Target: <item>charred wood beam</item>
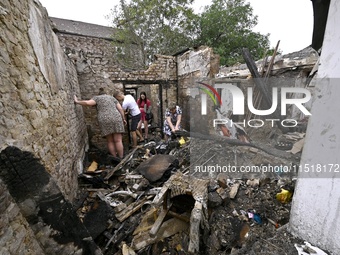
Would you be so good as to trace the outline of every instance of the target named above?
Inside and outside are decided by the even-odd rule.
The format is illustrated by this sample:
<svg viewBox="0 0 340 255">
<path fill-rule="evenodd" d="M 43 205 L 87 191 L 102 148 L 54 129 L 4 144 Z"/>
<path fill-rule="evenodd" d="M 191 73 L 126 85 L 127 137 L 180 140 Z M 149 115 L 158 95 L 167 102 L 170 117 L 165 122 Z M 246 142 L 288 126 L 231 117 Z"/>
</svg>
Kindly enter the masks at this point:
<svg viewBox="0 0 340 255">
<path fill-rule="evenodd" d="M 269 109 L 272 105 L 272 100 L 267 89 L 266 85 L 263 80 L 257 69 L 257 67 L 248 49 L 243 47 L 242 51 L 243 57 L 251 74 L 254 79 L 255 86 L 257 86 L 262 95 L 264 99 L 265 106 Z M 287 133 L 287 128 L 286 128 L 279 124 L 277 124 L 277 125 L 283 133 Z M 275 119 L 283 120 L 281 116 L 275 112 L 271 115 L 273 115 Z"/>
<path fill-rule="evenodd" d="M 237 139 L 231 139 L 227 137 L 218 135 L 207 135 L 195 132 L 187 132 L 187 136 L 207 140 L 212 140 L 221 143 L 227 143 L 231 145 L 253 147 L 263 151 L 268 154 L 274 156 L 283 158 L 288 159 L 292 158 L 291 154 L 281 150 L 271 147 L 265 147 L 265 146 L 252 143 L 243 142 Z"/>
<path fill-rule="evenodd" d="M 325 31 L 327 21 L 328 17 L 328 13 L 330 4 L 330 0 L 311 0 L 313 5 L 314 22 L 313 29 L 312 42 L 311 46 L 317 51 L 322 47 Z"/>
<path fill-rule="evenodd" d="M 125 157 L 115 168 L 111 169 L 108 171 L 106 177 L 105 175 L 105 180 L 109 180 L 113 175 L 114 173 L 120 169 L 130 160 L 137 149 L 141 148 L 141 146 L 138 146 L 135 148 L 127 155 Z"/>
<path fill-rule="evenodd" d="M 272 100 L 270 96 L 266 86 L 261 76 L 258 71 L 257 67 L 248 49 L 247 48 L 243 48 L 242 51 L 243 57 L 251 74 L 254 79 L 255 84 L 259 89 L 263 96 L 265 101 L 266 107 L 270 108 L 272 104 Z"/>
<path fill-rule="evenodd" d="M 143 80 L 136 79 L 132 80 L 110 80 L 114 83 L 122 83 L 124 85 L 144 84 L 150 85 L 157 84 L 163 85 L 164 84 L 169 84 L 171 83 L 176 85 L 179 82 L 176 80 Z"/>
<path fill-rule="evenodd" d="M 199 250 L 200 229 L 200 228 L 202 217 L 202 210 L 203 206 L 201 202 L 196 201 L 193 209 L 191 213 L 190 222 L 190 240 L 189 244 L 188 251 L 191 254 L 198 254 Z"/>
</svg>

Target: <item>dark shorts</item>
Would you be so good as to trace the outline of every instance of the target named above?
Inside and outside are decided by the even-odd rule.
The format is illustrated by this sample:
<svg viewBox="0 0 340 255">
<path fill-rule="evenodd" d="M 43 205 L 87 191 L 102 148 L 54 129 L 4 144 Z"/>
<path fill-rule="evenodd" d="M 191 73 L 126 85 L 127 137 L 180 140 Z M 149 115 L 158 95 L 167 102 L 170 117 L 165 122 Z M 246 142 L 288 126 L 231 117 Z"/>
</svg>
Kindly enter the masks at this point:
<svg viewBox="0 0 340 255">
<path fill-rule="evenodd" d="M 137 129 L 138 124 L 141 118 L 141 114 L 137 114 L 139 115 L 132 116 L 131 119 L 131 127 L 130 131 L 136 131 Z"/>
</svg>

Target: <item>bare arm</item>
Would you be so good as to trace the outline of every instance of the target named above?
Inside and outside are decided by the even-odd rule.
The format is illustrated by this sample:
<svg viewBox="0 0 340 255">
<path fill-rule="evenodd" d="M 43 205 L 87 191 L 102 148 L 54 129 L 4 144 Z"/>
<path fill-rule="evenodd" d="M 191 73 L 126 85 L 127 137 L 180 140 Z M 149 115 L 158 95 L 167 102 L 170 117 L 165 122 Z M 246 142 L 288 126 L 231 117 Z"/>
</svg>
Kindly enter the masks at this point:
<svg viewBox="0 0 340 255">
<path fill-rule="evenodd" d="M 74 101 L 77 105 L 78 104 L 85 106 L 95 106 L 96 104 L 96 103 L 93 99 L 87 100 L 78 100 L 77 96 L 74 95 Z"/>
<path fill-rule="evenodd" d="M 123 121 L 126 126 L 127 123 L 125 118 L 125 114 L 123 109 L 120 103 L 117 103 L 116 106 L 117 109 L 120 113 L 122 117 Z"/>
<path fill-rule="evenodd" d="M 181 121 L 181 115 L 177 115 L 177 120 L 175 128 L 175 130 L 179 130 L 179 128 Z"/>
</svg>

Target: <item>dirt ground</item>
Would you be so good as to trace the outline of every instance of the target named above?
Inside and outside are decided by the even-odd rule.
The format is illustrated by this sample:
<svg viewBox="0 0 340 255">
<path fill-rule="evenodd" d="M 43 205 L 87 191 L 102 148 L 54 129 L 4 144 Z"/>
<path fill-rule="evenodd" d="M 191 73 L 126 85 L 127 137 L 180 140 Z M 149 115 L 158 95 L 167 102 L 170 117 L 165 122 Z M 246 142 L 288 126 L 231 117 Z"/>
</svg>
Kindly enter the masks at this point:
<svg viewBox="0 0 340 255">
<path fill-rule="evenodd" d="M 296 176 L 295 172 L 284 172 L 284 168 L 298 163 L 302 152 L 294 154 L 273 147 L 281 137 L 280 131 L 267 128 L 264 133 L 249 132 L 252 144 L 257 146 L 243 146 L 231 145 L 224 140 L 204 139 L 189 137 L 184 137 L 185 143 L 179 144 L 180 136 L 167 144 L 157 139 L 141 146 L 116 174 L 108 182 L 104 181 L 107 166 L 102 166 L 103 172 L 95 178 L 80 181 L 80 189 L 85 197 L 79 207 L 79 215 L 84 219 L 88 218 L 88 214 L 94 213 L 95 203 L 98 209 L 98 190 L 104 194 L 109 190 L 132 191 L 125 179 L 127 174 L 139 174 L 136 170 L 140 164 L 148 159 L 145 155 L 163 154 L 170 155 L 176 159 L 176 167 L 170 168 L 170 175 L 180 172 L 186 176 L 207 180 L 208 203 L 207 207 L 206 224 L 201 224 L 199 232 L 199 254 L 205 255 L 238 254 L 284 255 L 298 254 L 294 244 L 303 245 L 304 241 L 292 235 L 289 231 L 289 222 L 291 203 L 291 198 L 294 194 Z M 149 202 L 125 220 L 118 222 L 116 208 L 109 206 L 105 207 L 105 217 L 101 217 L 103 226 L 96 231 L 95 240 L 102 249 L 104 254 L 116 255 L 121 254 L 188 254 L 188 248 L 190 240 L 190 228 L 185 228 L 172 235 L 153 242 L 145 246 L 141 249 L 132 251 L 136 230 L 151 207 Z M 194 202 L 191 196 L 179 196 L 172 199 L 173 204 L 171 208 L 178 213 L 190 215 Z M 267 171 L 257 172 L 240 172 L 241 168 L 256 166 L 262 170 L 271 165 L 277 170 L 272 173 Z M 161 188 L 165 185 L 167 178 L 148 183 L 143 189 Z M 235 171 L 217 171 L 218 166 L 230 166 Z M 132 199 L 124 199 L 124 204 Z M 172 218 L 167 216 L 164 221 Z M 96 223 L 91 222 L 91 226 Z"/>
</svg>

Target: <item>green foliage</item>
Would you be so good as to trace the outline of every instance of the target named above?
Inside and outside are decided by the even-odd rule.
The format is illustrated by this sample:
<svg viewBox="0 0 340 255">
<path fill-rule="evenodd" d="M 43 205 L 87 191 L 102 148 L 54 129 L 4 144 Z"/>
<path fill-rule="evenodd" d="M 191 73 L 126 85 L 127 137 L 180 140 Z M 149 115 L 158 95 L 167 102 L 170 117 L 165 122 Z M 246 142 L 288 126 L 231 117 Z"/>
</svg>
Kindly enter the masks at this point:
<svg viewBox="0 0 340 255">
<path fill-rule="evenodd" d="M 197 26 L 195 24 L 196 16 L 193 11 L 189 6 L 193 0 L 131 0 L 128 4 L 121 0 L 120 5 L 115 7 L 113 15 L 113 26 L 119 30 L 114 36 L 114 40 L 125 43 L 119 47 L 130 47 L 129 43 L 144 49 L 145 57 L 145 64 L 150 63 L 153 59 L 153 55 L 158 54 L 171 55 L 186 47 L 190 47 L 196 34 L 195 30 Z M 131 51 L 124 49 L 125 53 Z"/>
<path fill-rule="evenodd" d="M 242 56 L 242 48 L 248 48 L 254 59 L 261 58 L 269 47 L 268 35 L 262 35 L 258 33 L 251 31 L 257 23 L 257 16 L 253 16 L 253 10 L 249 3 L 245 3 L 245 0 L 213 0 L 212 4 L 206 7 L 200 18 L 200 34 L 197 43 L 206 45 L 213 48 L 215 53 L 219 54 L 221 57 L 221 65 L 232 65 L 238 62 L 244 62 Z"/>
<path fill-rule="evenodd" d="M 231 65 L 237 62 L 244 62 L 241 53 L 242 48 L 248 48 L 255 59 L 263 57 L 265 51 L 269 49 L 269 44 L 268 35 L 264 35 L 251 31 L 257 23 L 257 17 L 252 14 L 253 10 L 249 3 L 245 3 L 245 0 L 214 0 L 210 6 L 206 6 L 204 10 L 201 14 L 195 14 L 193 10 L 190 6 L 194 0 L 130 0 L 128 4 L 123 0 L 121 0 L 120 5 L 115 7 L 113 13 L 113 26 L 118 30 L 114 36 L 117 49 L 117 57 L 123 59 L 126 63 L 129 62 L 133 63 L 136 56 L 136 52 L 143 52 L 143 57 L 141 58 L 146 65 L 152 61 L 155 54 L 171 55 L 190 47 L 201 45 L 205 45 L 213 48 L 215 53 L 220 55 L 222 65 Z"/>
</svg>

